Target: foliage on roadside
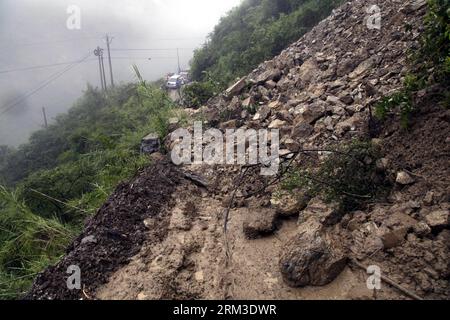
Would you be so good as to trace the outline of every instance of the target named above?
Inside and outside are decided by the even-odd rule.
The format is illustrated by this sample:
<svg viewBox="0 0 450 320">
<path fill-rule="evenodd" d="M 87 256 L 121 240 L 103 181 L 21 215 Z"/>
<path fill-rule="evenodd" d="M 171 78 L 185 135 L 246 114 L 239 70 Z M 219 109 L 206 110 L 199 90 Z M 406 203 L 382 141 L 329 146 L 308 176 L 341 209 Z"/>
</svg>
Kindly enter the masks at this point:
<svg viewBox="0 0 450 320">
<path fill-rule="evenodd" d="M 185 86 L 182 93 L 183 99 L 183 104 L 187 107 L 194 108 L 198 108 L 206 104 L 208 100 L 218 94 L 220 89 L 216 83 L 211 80 L 200 82 L 194 82 L 189 84 Z"/>
<path fill-rule="evenodd" d="M 207 75 L 211 76 L 221 89 L 225 89 L 230 82 L 247 74 L 263 61 L 270 59 L 278 54 L 288 45 L 297 40 L 319 22 L 329 15 L 331 11 L 344 1 L 341 0 L 245 0 L 241 5 L 233 9 L 222 19 L 209 36 L 209 40 L 200 49 L 196 50 L 191 65 L 192 78 L 197 81 L 207 81 Z"/>
<path fill-rule="evenodd" d="M 317 168 L 295 168 L 291 169 L 283 180 L 281 185 L 284 190 L 292 192 L 298 189 L 312 197 L 320 196 L 326 201 L 340 203 L 345 210 L 352 210 L 356 209 L 380 196 L 385 189 L 386 183 L 384 176 L 377 171 L 376 163 L 380 156 L 378 148 L 369 142 L 359 141 L 356 140 L 348 144 L 330 150 L 326 158 Z"/>
<path fill-rule="evenodd" d="M 0 156 L 0 181 L 8 183 L 9 192 L 4 186 L 0 186 L 0 299 L 20 296 L 31 284 L 34 275 L 58 259 L 75 233 L 80 230 L 86 218 L 94 213 L 107 199 L 119 182 L 130 177 L 149 163 L 149 158 L 140 153 L 140 144 L 143 137 L 151 132 L 156 132 L 163 138 L 168 132 L 168 119 L 177 112 L 167 94 L 152 84 L 146 83 L 139 78 L 139 83 L 121 86 L 109 91 L 106 95 L 89 86 L 83 96 L 67 114 L 59 116 L 49 127 L 33 134 L 29 142 L 15 150 L 2 148 Z"/>
<path fill-rule="evenodd" d="M 37 273 L 50 264 L 54 263 L 63 252 L 74 235 L 74 231 L 71 227 L 64 224 L 54 218 L 43 218 L 31 212 L 21 199 L 17 192 L 10 192 L 5 188 L 0 186 L 0 299 L 14 298 L 26 292 Z"/>
<path fill-rule="evenodd" d="M 424 24 L 425 30 L 421 37 L 420 44 L 420 49 L 412 55 L 411 64 L 416 66 L 415 72 L 406 76 L 402 90 L 381 99 L 375 107 L 375 114 L 378 118 L 383 120 L 393 110 L 400 109 L 401 123 L 403 128 L 408 128 L 410 115 L 420 106 L 415 105 L 414 98 L 416 92 L 434 85 L 438 85 L 442 88 L 441 105 L 448 108 L 450 105 L 450 93 L 449 89 L 450 81 L 450 0 L 428 0 L 428 12 L 425 18 Z"/>
</svg>

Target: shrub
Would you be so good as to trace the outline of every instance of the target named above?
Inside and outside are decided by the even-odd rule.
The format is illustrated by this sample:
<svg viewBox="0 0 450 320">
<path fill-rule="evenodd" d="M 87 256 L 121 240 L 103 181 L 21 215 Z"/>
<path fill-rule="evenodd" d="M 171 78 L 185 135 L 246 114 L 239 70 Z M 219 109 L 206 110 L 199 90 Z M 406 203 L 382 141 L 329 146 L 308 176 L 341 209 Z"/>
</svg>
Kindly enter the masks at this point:
<svg viewBox="0 0 450 320">
<path fill-rule="evenodd" d="M 216 95 L 219 91 L 216 84 L 211 81 L 206 81 L 204 82 L 194 82 L 190 84 L 185 86 L 182 92 L 183 104 L 187 107 L 194 108 L 198 108 L 204 105 L 208 100 Z"/>
<path fill-rule="evenodd" d="M 281 184 L 282 189 L 289 191 L 300 189 L 311 196 L 320 196 L 327 201 L 340 203 L 345 210 L 353 210 L 360 207 L 368 201 L 373 201 L 376 197 L 380 196 L 385 189 L 386 183 L 384 176 L 378 173 L 376 167 L 376 161 L 380 157 L 378 148 L 368 142 L 358 141 L 353 141 L 352 143 L 330 150 L 329 154 L 325 160 L 320 164 L 318 168 L 295 168 L 289 171 L 286 177 Z"/>
<path fill-rule="evenodd" d="M 20 199 L 17 192 L 10 192 L 0 185 L 0 299 L 14 298 L 25 293 L 28 289 L 37 273 L 41 271 L 46 266 L 55 262 L 59 256 L 63 254 L 66 247 L 74 235 L 73 229 L 66 226 L 54 219 L 45 219 L 34 215 Z"/>
</svg>

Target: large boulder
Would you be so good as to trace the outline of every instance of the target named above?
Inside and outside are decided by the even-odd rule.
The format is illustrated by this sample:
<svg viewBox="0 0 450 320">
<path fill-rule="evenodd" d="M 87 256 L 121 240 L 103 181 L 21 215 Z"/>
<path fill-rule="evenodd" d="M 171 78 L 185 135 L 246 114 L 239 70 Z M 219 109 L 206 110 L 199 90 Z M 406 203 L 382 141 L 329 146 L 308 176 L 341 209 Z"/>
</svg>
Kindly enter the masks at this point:
<svg viewBox="0 0 450 320">
<path fill-rule="evenodd" d="M 318 67 L 316 62 L 314 58 L 310 58 L 301 66 L 298 72 L 298 74 L 303 83 L 309 83 L 313 81 L 317 76 L 318 72 Z"/>
<path fill-rule="evenodd" d="M 227 97 L 232 97 L 237 95 L 246 87 L 247 83 L 247 79 L 248 78 L 244 77 L 240 79 L 226 90 L 226 93 Z"/>
<path fill-rule="evenodd" d="M 326 203 L 319 197 L 315 197 L 309 201 L 308 205 L 302 212 L 299 217 L 299 224 L 300 226 L 304 223 L 312 219 L 317 220 L 321 225 L 326 226 L 331 226 L 335 225 L 340 222 L 343 216 L 343 212 L 340 205 L 337 203 Z"/>
<path fill-rule="evenodd" d="M 244 220 L 243 225 L 243 231 L 245 235 L 248 239 L 254 239 L 259 238 L 272 233 L 276 228 L 276 224 L 277 214 L 275 210 L 270 208 L 249 208 Z"/>
<path fill-rule="evenodd" d="M 283 279 L 289 285 L 294 287 L 317 286 L 321 286 L 326 285 L 333 281 L 344 269 L 347 263 L 347 257 L 343 249 L 338 241 L 333 241 L 325 232 L 321 231 L 316 221 L 312 219 L 304 225 L 304 230 L 289 240 L 285 247 L 279 263 Z M 311 231 L 310 227 L 316 230 Z"/>
<path fill-rule="evenodd" d="M 159 151 L 161 146 L 160 143 L 160 139 L 157 133 L 151 133 L 143 138 L 141 142 L 141 153 L 147 154 L 151 154 Z"/>
<path fill-rule="evenodd" d="M 307 104 L 301 105 L 297 107 L 296 108 L 294 112 L 297 116 L 296 121 L 298 123 L 304 123 L 311 124 L 315 123 L 318 119 L 322 118 L 326 113 L 326 108 L 324 104 L 322 103 L 314 103 L 310 104 Z"/>
<path fill-rule="evenodd" d="M 272 80 L 277 81 L 279 80 L 281 75 L 281 71 L 279 69 L 275 68 L 268 68 L 268 69 L 264 71 L 256 77 L 255 82 L 258 84 L 262 84 L 268 81 Z"/>
<path fill-rule="evenodd" d="M 327 232 L 325 227 L 333 222 L 338 215 L 339 210 L 332 205 L 327 205 L 318 198 L 313 198 L 299 217 L 299 222 L 298 233 L 285 244 L 281 255 L 279 264 L 283 278 L 287 284 L 294 287 L 315 286 L 322 286 L 331 282 L 342 272 L 346 265 L 347 261 L 347 256 L 341 241 L 332 238 Z"/>
<path fill-rule="evenodd" d="M 283 217 L 289 217 L 294 216 L 298 214 L 307 207 L 308 203 L 310 199 L 306 194 L 300 191 L 298 191 L 293 194 L 285 192 L 271 199 L 271 203 L 274 208 L 279 215 Z"/>
</svg>

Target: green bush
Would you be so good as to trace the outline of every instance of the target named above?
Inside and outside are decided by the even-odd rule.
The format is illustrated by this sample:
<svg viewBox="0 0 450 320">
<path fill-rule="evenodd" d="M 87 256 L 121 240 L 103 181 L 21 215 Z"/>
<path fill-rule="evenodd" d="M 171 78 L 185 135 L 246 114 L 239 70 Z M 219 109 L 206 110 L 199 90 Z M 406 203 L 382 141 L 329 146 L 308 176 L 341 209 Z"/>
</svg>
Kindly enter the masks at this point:
<svg viewBox="0 0 450 320">
<path fill-rule="evenodd" d="M 295 168 L 289 171 L 286 177 L 282 182 L 281 186 L 283 190 L 292 191 L 299 189 L 311 196 L 320 196 L 326 201 L 340 203 L 345 210 L 353 210 L 374 199 L 382 194 L 386 186 L 386 182 L 383 175 L 377 172 L 376 163 L 380 156 L 378 148 L 368 142 L 354 140 L 352 143 L 332 149 L 326 159 L 316 168 Z"/>
<path fill-rule="evenodd" d="M 187 107 L 194 108 L 198 108 L 206 104 L 208 100 L 216 95 L 220 90 L 217 84 L 210 80 L 202 82 L 194 82 L 187 85 L 183 88 L 182 94 L 183 100 L 183 104 Z"/>
<path fill-rule="evenodd" d="M 428 12 L 425 18 L 425 30 L 421 37 L 420 44 L 420 49 L 412 55 L 411 64 L 417 66 L 415 72 L 406 76 L 402 90 L 390 96 L 384 97 L 375 107 L 375 115 L 380 119 L 385 119 L 388 113 L 396 108 L 400 108 L 401 122 L 403 129 L 408 127 L 410 115 L 417 107 L 414 103 L 414 96 L 417 91 L 436 84 L 443 87 L 441 100 L 441 104 L 446 107 L 450 107 L 450 95 L 448 90 L 450 82 L 450 0 L 428 0 Z M 407 26 L 407 31 L 411 28 Z"/>
<path fill-rule="evenodd" d="M 428 0 L 428 12 L 425 18 L 425 31 L 422 36 L 420 49 L 414 56 L 416 64 L 420 66 L 419 74 L 427 78 L 430 82 L 437 83 L 445 83 L 448 87 L 450 74 L 450 0 Z"/>
<path fill-rule="evenodd" d="M 28 289 L 37 273 L 50 264 L 55 263 L 59 256 L 63 254 L 66 247 L 74 235 L 73 229 L 64 225 L 55 219 L 45 219 L 37 216 L 31 212 L 28 208 L 19 198 L 17 193 L 8 192 L 4 187 L 0 186 L 0 295 L 0 299 L 14 298 L 25 293 Z"/>
</svg>

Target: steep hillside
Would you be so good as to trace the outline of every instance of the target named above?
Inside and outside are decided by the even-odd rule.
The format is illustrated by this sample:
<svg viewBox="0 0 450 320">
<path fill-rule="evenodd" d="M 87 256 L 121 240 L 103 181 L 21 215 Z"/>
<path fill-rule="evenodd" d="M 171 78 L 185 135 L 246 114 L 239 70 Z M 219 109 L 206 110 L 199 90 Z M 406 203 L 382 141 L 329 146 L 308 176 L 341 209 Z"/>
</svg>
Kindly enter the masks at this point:
<svg viewBox="0 0 450 320">
<path fill-rule="evenodd" d="M 204 46 L 196 51 L 192 63 L 192 76 L 195 81 L 212 79 L 221 87 L 225 86 L 235 79 L 247 74 L 262 61 L 269 59 L 280 53 L 283 49 L 308 31 L 319 22 L 330 14 L 333 9 L 343 2 L 342 0 L 245 0 L 241 5 L 235 8 L 225 16 L 221 20 L 210 35 Z"/>
<path fill-rule="evenodd" d="M 176 167 L 162 154 L 153 155 L 154 164 L 120 187 L 87 224 L 84 232 L 74 241 L 61 261 L 38 276 L 27 299 L 65 298 L 102 299 L 188 299 L 450 299 L 449 229 L 450 189 L 450 112 L 439 104 L 448 84 L 441 83 L 408 93 L 418 108 L 408 114 L 408 129 L 400 127 L 402 112 L 394 108 L 384 123 L 373 117 L 373 112 L 385 98 L 402 91 L 416 68 L 408 62 L 408 53 L 419 48 L 427 6 L 425 1 L 378 1 L 382 17 L 380 29 L 368 28 L 367 1 L 352 0 L 338 8 L 326 19 L 272 60 L 265 62 L 239 82 L 198 110 L 186 110 L 193 120 L 203 120 L 205 125 L 223 130 L 229 128 L 280 129 L 281 165 L 280 174 L 274 177 L 260 176 L 261 166 L 187 165 Z M 71 290 L 66 287 L 67 268 L 72 265 L 80 266 L 82 290 Z M 380 289 L 375 291 L 367 287 L 368 266 L 380 271 L 384 278 Z M 180 142 L 167 139 L 165 145 L 169 151 Z"/>
</svg>

